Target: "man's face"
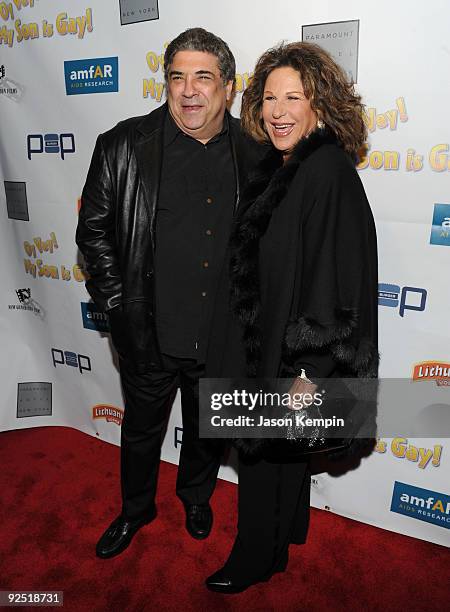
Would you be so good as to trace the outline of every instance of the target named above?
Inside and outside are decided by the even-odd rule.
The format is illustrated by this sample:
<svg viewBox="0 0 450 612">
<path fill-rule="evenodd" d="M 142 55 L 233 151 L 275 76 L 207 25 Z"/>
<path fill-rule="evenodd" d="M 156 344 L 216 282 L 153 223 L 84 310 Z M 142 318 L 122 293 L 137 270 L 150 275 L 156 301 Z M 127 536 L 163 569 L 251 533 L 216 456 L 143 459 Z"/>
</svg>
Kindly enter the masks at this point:
<svg viewBox="0 0 450 612">
<path fill-rule="evenodd" d="M 232 81 L 224 84 L 219 70 L 217 57 L 207 52 L 195 51 L 180 51 L 175 54 L 168 76 L 168 103 L 171 114 L 179 128 L 184 132 L 201 142 L 205 143 L 221 130 L 227 102 L 230 98 L 232 89 Z"/>
</svg>

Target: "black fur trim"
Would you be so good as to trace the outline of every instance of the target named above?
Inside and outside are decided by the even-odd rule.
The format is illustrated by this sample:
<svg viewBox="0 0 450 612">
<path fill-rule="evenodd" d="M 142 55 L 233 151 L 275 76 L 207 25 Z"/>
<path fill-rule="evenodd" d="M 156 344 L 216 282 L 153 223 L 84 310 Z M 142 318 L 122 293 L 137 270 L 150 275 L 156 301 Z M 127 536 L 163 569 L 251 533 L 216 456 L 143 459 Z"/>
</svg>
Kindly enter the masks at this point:
<svg viewBox="0 0 450 612">
<path fill-rule="evenodd" d="M 367 377 L 374 378 L 378 376 L 379 356 L 378 351 L 371 340 L 367 338 L 363 338 L 358 346 L 353 364 L 353 368 L 359 377 Z"/>
<path fill-rule="evenodd" d="M 286 348 L 288 352 L 298 352 L 326 347 L 350 337 L 358 322 L 358 315 L 356 311 L 349 309 L 340 309 L 335 311 L 335 320 L 329 324 L 325 325 L 305 316 L 301 316 L 295 320 L 289 321 L 286 329 L 285 342 Z"/>
<path fill-rule="evenodd" d="M 356 347 L 349 343 L 339 343 L 330 346 L 330 350 L 334 359 L 341 367 L 343 371 L 343 375 L 355 376 L 361 378 L 376 378 L 378 374 L 379 354 L 372 341 L 367 338 L 363 338 Z"/>
<path fill-rule="evenodd" d="M 334 322 L 325 325 L 305 316 L 301 316 L 294 320 L 289 321 L 286 330 L 284 345 L 284 352 L 289 360 L 295 359 L 295 355 L 304 351 L 328 349 L 331 353 L 336 363 L 340 365 L 344 375 L 363 377 L 377 377 L 379 357 L 378 353 L 372 341 L 366 338 L 361 339 L 356 347 L 352 335 L 358 324 L 358 313 L 351 309 L 336 309 L 334 314 L 335 318 Z"/>
</svg>

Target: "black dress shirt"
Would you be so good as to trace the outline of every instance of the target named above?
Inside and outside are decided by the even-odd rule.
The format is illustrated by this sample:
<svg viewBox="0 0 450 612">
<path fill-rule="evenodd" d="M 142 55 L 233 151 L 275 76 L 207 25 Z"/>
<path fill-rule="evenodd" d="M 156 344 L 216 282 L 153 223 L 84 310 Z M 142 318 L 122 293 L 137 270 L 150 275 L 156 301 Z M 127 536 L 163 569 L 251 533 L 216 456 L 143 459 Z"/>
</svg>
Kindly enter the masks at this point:
<svg viewBox="0 0 450 612">
<path fill-rule="evenodd" d="M 204 145 L 180 130 L 168 112 L 164 128 L 164 146 L 159 195 L 157 208 L 155 250 L 155 312 L 157 333 L 161 352 L 176 357 L 195 358 L 200 364 L 205 361 L 208 332 L 212 305 L 231 227 L 235 200 L 235 178 L 227 118 L 225 117 L 222 131 Z"/>
</svg>

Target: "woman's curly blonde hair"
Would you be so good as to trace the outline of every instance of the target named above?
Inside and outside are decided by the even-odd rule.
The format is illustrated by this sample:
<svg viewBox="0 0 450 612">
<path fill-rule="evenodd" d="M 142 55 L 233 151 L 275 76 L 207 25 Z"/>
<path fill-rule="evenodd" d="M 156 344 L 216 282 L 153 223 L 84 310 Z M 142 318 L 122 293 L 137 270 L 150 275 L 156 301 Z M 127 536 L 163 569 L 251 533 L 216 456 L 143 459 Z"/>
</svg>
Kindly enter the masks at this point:
<svg viewBox="0 0 450 612">
<path fill-rule="evenodd" d="M 259 59 L 249 86 L 244 92 L 242 101 L 241 120 L 244 130 L 260 143 L 271 142 L 264 128 L 261 113 L 264 89 L 267 77 L 274 70 L 281 67 L 291 67 L 299 73 L 302 83 L 304 92 L 316 114 L 335 135 L 346 151 L 356 159 L 367 138 L 367 129 L 363 119 L 363 105 L 359 96 L 343 70 L 326 51 L 316 44 L 304 42 L 297 42 L 288 44 L 283 43 L 265 52 Z"/>
</svg>

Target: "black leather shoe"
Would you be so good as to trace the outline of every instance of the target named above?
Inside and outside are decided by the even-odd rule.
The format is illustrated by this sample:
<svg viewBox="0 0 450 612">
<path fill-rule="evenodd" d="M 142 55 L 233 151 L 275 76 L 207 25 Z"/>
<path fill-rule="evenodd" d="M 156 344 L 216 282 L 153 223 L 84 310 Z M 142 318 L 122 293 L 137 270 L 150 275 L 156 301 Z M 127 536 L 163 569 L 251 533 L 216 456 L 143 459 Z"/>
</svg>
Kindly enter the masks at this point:
<svg viewBox="0 0 450 612">
<path fill-rule="evenodd" d="M 96 549 L 96 555 L 100 558 L 111 558 L 121 553 L 128 547 L 137 531 L 143 526 L 151 522 L 156 516 L 156 509 L 148 518 L 131 521 L 127 521 L 121 514 L 117 517 L 103 534 L 97 544 Z"/>
<path fill-rule="evenodd" d="M 227 575 L 225 570 L 222 568 L 206 579 L 205 584 L 209 590 L 225 594 L 232 594 L 239 593 L 244 591 L 252 585 L 252 583 L 243 585 L 241 584 L 237 584 Z"/>
<path fill-rule="evenodd" d="M 200 505 L 185 505 L 186 517 L 186 529 L 193 538 L 201 540 L 207 538 L 211 531 L 213 520 L 213 516 L 211 508 L 209 504 L 204 504 Z"/>
</svg>

